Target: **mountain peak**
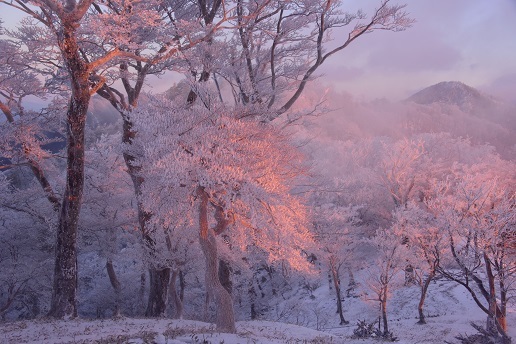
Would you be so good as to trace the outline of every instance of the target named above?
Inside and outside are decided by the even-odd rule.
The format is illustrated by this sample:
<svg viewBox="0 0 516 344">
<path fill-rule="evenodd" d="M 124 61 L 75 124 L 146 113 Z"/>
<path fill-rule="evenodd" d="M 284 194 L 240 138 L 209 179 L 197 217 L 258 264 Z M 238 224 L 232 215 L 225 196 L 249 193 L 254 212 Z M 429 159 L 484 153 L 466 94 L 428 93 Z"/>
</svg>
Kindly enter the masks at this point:
<svg viewBox="0 0 516 344">
<path fill-rule="evenodd" d="M 476 89 L 458 81 L 444 81 L 428 87 L 410 96 L 407 100 L 420 104 L 443 103 L 457 106 L 463 110 L 470 110 L 474 108 L 484 108 L 488 106 L 493 105 L 494 101 L 488 96 L 483 94 Z"/>
</svg>

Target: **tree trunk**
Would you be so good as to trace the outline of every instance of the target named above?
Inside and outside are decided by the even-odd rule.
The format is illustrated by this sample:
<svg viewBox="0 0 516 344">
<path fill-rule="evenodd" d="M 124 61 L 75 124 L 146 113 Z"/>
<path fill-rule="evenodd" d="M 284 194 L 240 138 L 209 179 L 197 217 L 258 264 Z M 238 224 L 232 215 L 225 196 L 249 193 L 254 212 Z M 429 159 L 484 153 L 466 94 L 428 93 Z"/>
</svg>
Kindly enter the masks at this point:
<svg viewBox="0 0 516 344">
<path fill-rule="evenodd" d="M 489 311 L 487 321 L 486 330 L 490 333 L 497 333 L 498 331 L 496 324 L 496 307 L 497 309 L 496 300 L 496 293 L 494 279 L 495 278 L 492 272 L 490 260 L 488 259 L 486 254 L 483 255 L 486 271 L 486 276 L 488 280 L 489 289 L 488 300 L 488 307 Z"/>
<path fill-rule="evenodd" d="M 88 77 L 89 72 L 86 65 L 79 55 L 79 48 L 75 39 L 75 29 L 71 26 L 64 24 L 63 31 L 58 33 L 58 39 L 60 48 L 70 76 L 72 93 L 67 112 L 67 163 L 66 184 L 58 220 L 53 288 L 49 315 L 58 318 L 77 317 L 76 293 L 77 289 L 77 251 L 76 242 L 79 216 L 83 193 L 84 181 L 84 136 L 86 115 L 90 99 L 90 91 Z"/>
<path fill-rule="evenodd" d="M 201 248 L 205 257 L 206 268 L 205 277 L 205 281 L 207 293 L 214 301 L 216 305 L 216 322 L 217 330 L 224 332 L 235 333 L 236 331 L 235 321 L 232 298 L 228 291 L 224 288 L 220 282 L 218 274 L 218 266 L 219 262 L 215 234 L 213 229 L 209 228 L 208 219 L 208 196 L 202 187 L 198 187 L 198 195 L 200 196 L 199 213 L 199 227 L 200 225 L 199 238 Z"/>
<path fill-rule="evenodd" d="M 346 290 L 346 295 L 347 297 L 351 297 L 354 290 L 355 290 L 356 286 L 356 281 L 355 281 L 352 269 L 348 266 L 348 274 L 349 278 L 348 287 Z"/>
<path fill-rule="evenodd" d="M 110 282 L 115 292 L 115 307 L 113 316 L 118 317 L 121 315 L 120 302 L 121 304 L 121 285 L 118 279 L 117 278 L 116 273 L 114 269 L 113 264 L 111 259 L 108 259 L 106 263 L 106 268 Z"/>
<path fill-rule="evenodd" d="M 131 145 L 134 148 L 133 142 L 138 132 L 133 128 L 134 123 L 131 118 L 131 111 L 138 105 L 138 101 L 146 76 L 153 64 L 148 62 L 142 68 L 137 70 L 137 77 L 134 87 L 130 85 L 130 81 L 127 77 L 122 77 L 122 83 L 127 94 L 127 103 L 123 97 L 117 99 L 113 94 L 113 90 L 108 86 L 100 88 L 97 92 L 100 96 L 109 101 L 112 105 L 120 114 L 123 120 L 123 131 L 122 142 L 127 145 Z M 142 167 L 136 163 L 136 159 L 138 156 L 138 152 L 134 153 L 124 152 L 123 155 L 127 171 L 131 178 L 137 203 L 137 209 L 139 228 L 150 257 L 155 256 L 155 244 L 150 237 L 150 232 L 148 228 L 148 224 L 153 214 L 145 210 L 141 201 L 142 189 L 144 178 L 141 174 Z M 169 283 L 164 283 L 164 280 L 158 276 L 164 277 L 164 269 L 155 268 L 151 265 L 148 272 L 152 275 L 150 279 L 150 291 L 145 314 L 152 310 L 157 310 L 156 304 L 167 304 L 167 299 Z M 121 72 L 126 72 L 128 68 L 127 63 L 121 63 L 120 68 Z M 148 316 L 157 317 L 161 316 L 160 313 L 152 313 Z M 161 300 L 156 300 L 155 297 L 161 297 Z"/>
<path fill-rule="evenodd" d="M 138 305 L 138 310 L 137 310 L 140 314 L 144 313 L 145 302 L 144 300 L 146 284 L 146 272 L 147 271 L 143 270 L 140 275 L 140 284 L 139 293 L 138 298 L 139 296 Z"/>
<path fill-rule="evenodd" d="M 180 270 L 178 269 L 174 269 L 173 268 L 172 273 L 170 280 L 169 291 L 169 295 L 174 305 L 174 311 L 173 318 L 176 319 L 182 319 L 183 311 L 183 300 L 177 292 L 176 283 L 177 279 L 180 278 Z M 180 284 L 181 286 L 181 282 L 180 280 Z"/>
<path fill-rule="evenodd" d="M 196 100 L 198 97 L 196 90 L 195 91 L 193 87 L 189 92 L 188 96 L 187 97 L 187 103 L 189 104 L 193 104 Z M 199 79 L 199 82 L 205 82 L 209 80 L 210 74 L 208 71 L 203 70 Z"/>
<path fill-rule="evenodd" d="M 250 303 L 250 314 L 251 320 L 256 320 L 258 316 L 258 312 L 256 310 L 256 302 L 257 294 L 253 284 L 253 280 L 251 279 L 250 284 L 249 282 L 248 292 Z"/>
<path fill-rule="evenodd" d="M 226 289 L 229 294 L 233 293 L 232 292 L 232 289 L 231 272 L 229 264 L 227 262 L 223 260 L 219 260 L 219 267 L 218 274 L 221 285 Z"/>
<path fill-rule="evenodd" d="M 0 305 L 0 311 L 1 319 L 5 321 L 5 315 L 15 300 L 16 298 L 22 290 L 23 285 L 21 284 L 15 287 L 11 288 L 8 288 L 7 295 L 7 299 L 3 305 Z"/>
<path fill-rule="evenodd" d="M 383 325 L 383 334 L 386 338 L 388 336 L 389 332 L 388 328 L 387 313 L 386 306 L 387 308 L 387 302 L 388 286 L 384 286 L 383 289 L 381 297 L 381 310 Z"/>
<path fill-rule="evenodd" d="M 77 316 L 76 301 L 77 277 L 77 249 L 76 245 L 77 237 L 78 222 L 83 191 L 84 177 L 84 121 L 86 113 L 87 105 L 83 104 L 77 104 L 72 100 L 68 112 L 84 112 L 76 116 L 69 113 L 68 122 L 68 157 L 67 166 L 66 187 L 59 216 L 57 232 L 57 239 L 55 251 L 55 264 L 53 289 L 51 307 L 49 315 L 58 318 Z"/>
<path fill-rule="evenodd" d="M 413 266 L 409 265 L 407 265 L 404 270 L 405 274 L 405 281 L 404 285 L 406 286 L 414 284 L 415 280 L 415 275 Z"/>
<path fill-rule="evenodd" d="M 165 316 L 166 309 L 168 300 L 168 286 L 170 282 L 170 275 L 171 269 L 167 267 L 162 269 L 149 269 L 150 282 L 149 295 L 147 307 L 145 314 L 145 316 L 152 317 L 161 317 Z"/>
<path fill-rule="evenodd" d="M 507 329 L 506 320 L 505 314 L 502 313 L 497 303 L 495 281 L 495 276 L 492 270 L 491 261 L 488 257 L 484 251 L 483 257 L 486 270 L 486 276 L 488 280 L 489 290 L 488 299 L 489 307 L 489 311 L 487 321 L 486 330 L 490 333 L 496 334 L 497 332 L 502 338 L 502 342 L 506 342 L 510 343 L 509 335 L 508 337 L 507 333 Z"/>
<path fill-rule="evenodd" d="M 507 333 L 508 328 L 507 327 L 506 315 L 507 311 L 507 295 L 504 278 L 505 280 L 505 275 L 506 274 L 502 273 L 499 278 L 500 298 L 500 304 L 499 311 L 497 314 L 498 322 L 504 331 Z M 499 265 L 503 266 L 503 263 Z"/>
<path fill-rule="evenodd" d="M 186 287 L 186 283 L 184 274 L 182 270 L 179 270 L 179 274 L 180 288 L 179 297 L 182 303 L 184 300 L 184 292 Z"/>
<path fill-rule="evenodd" d="M 155 257 L 155 241 L 151 238 L 148 224 L 153 214 L 146 211 L 140 199 L 142 192 L 142 186 L 144 179 L 141 175 L 141 166 L 136 164 L 136 157 L 124 151 L 123 157 L 127 168 L 127 171 L 131 178 L 137 200 L 137 210 L 139 227 L 144 243 L 144 249 L 148 250 L 150 257 Z M 160 317 L 165 315 L 168 298 L 168 292 L 170 273 L 170 268 L 154 268 L 151 261 L 151 266 L 149 269 L 149 293 L 145 315 L 151 317 Z M 123 143 L 132 145 L 133 141 L 136 136 L 136 132 L 133 128 L 133 123 L 130 118 L 130 112 L 124 114 L 123 131 Z"/>
<path fill-rule="evenodd" d="M 435 276 L 435 272 L 432 271 L 427 277 L 424 282 L 421 288 L 421 292 L 420 299 L 418 306 L 419 319 L 418 324 L 426 324 L 425 318 L 423 310 L 427 292 L 430 283 Z"/>
<path fill-rule="evenodd" d="M 334 284 L 337 302 L 337 312 L 339 315 L 340 321 L 340 325 L 343 325 L 348 324 L 350 323 L 344 319 L 343 313 L 342 300 L 340 284 L 340 278 L 339 269 L 336 262 L 332 261 L 330 261 L 330 267 Z"/>
</svg>

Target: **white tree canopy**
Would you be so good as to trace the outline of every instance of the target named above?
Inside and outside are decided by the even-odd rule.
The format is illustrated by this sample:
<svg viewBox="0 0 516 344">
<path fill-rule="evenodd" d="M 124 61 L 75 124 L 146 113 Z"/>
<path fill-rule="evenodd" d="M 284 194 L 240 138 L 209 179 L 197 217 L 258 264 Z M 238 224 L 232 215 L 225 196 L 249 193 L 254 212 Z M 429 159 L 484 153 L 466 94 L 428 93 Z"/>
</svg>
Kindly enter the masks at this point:
<svg viewBox="0 0 516 344">
<path fill-rule="evenodd" d="M 287 259 L 295 268 L 306 269 L 306 259 L 299 254 L 301 249 L 306 249 L 312 241 L 307 225 L 307 212 L 301 201 L 288 193 L 302 170 L 302 155 L 289 144 L 289 138 L 270 125 L 248 120 L 237 119 L 239 115 L 224 107 L 208 110 L 203 107 L 194 106 L 189 109 L 175 109 L 171 104 L 157 99 L 153 104 L 137 111 L 135 116 L 139 134 L 142 140 L 127 149 L 141 149 L 143 158 L 139 163 L 144 167 L 143 173 L 145 177 L 143 199 L 145 206 L 154 211 L 165 224 L 176 221 L 177 216 L 195 218 L 197 214 L 192 206 L 198 187 L 202 187 L 207 193 L 213 206 L 223 209 L 225 218 L 233 223 L 230 234 L 232 244 L 245 250 L 248 245 L 255 245 L 267 252 L 269 261 Z M 151 113 L 154 121 L 147 121 Z"/>
</svg>

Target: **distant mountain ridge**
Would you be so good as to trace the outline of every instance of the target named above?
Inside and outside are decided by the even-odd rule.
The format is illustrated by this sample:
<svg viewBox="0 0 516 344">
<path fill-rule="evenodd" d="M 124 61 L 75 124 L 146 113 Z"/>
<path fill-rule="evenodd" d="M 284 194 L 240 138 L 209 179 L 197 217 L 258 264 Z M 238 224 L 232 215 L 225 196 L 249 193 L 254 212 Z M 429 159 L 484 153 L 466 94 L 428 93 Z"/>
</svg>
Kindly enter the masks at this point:
<svg viewBox="0 0 516 344">
<path fill-rule="evenodd" d="M 476 112 L 480 110 L 491 108 L 499 103 L 499 102 L 489 95 L 483 93 L 476 89 L 458 81 L 444 81 L 428 87 L 410 96 L 407 100 L 420 104 L 426 105 L 434 103 L 439 103 L 459 106 L 461 110 L 469 112 L 473 111 Z"/>
<path fill-rule="evenodd" d="M 514 159 L 516 155 L 516 107 L 495 97 L 480 91 L 461 82 L 455 81 L 445 81 L 428 87 L 412 95 L 403 102 L 407 103 L 411 102 L 423 106 L 436 106 L 437 110 L 448 117 L 435 117 L 434 130 L 450 131 L 457 135 L 471 137 L 474 142 L 491 144 L 496 147 L 498 152 L 508 159 Z M 414 114 L 422 113 L 426 111 L 421 111 Z"/>
</svg>

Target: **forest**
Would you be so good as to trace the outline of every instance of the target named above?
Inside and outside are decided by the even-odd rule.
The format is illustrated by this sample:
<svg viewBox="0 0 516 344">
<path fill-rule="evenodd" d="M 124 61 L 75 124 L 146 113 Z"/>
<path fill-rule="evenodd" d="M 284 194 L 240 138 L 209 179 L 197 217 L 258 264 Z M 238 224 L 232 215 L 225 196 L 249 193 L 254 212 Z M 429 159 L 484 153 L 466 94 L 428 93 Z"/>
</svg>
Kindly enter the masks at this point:
<svg viewBox="0 0 516 344">
<path fill-rule="evenodd" d="M 407 5 L 380 0 L 372 11 L 347 10 L 344 2 L 329 0 L 197 0 L 66 0 L 0 0 L 0 8 L 14 8 L 23 16 L 15 28 L 0 22 L 0 293 L 0 326 L 39 326 L 34 321 L 69 321 L 80 319 L 112 320 L 195 321 L 213 332 L 238 336 L 263 322 L 288 323 L 317 331 L 346 328 L 345 334 L 283 341 L 277 343 L 341 343 L 353 339 L 394 341 L 408 334 L 399 325 L 400 318 L 416 332 L 467 302 L 467 312 L 455 315 L 467 324 L 446 337 L 456 343 L 508 344 L 516 333 L 516 106 L 459 82 L 440 82 L 398 103 L 382 99 L 367 102 L 325 87 L 319 75 L 322 66 L 370 35 L 408 31 L 415 22 Z M 141 343 L 168 343 L 189 331 L 168 328 L 164 341 L 140 332 Z M 129 338 L 97 337 L 83 343 L 136 343 Z M 151 84 L 157 80 L 168 83 L 166 92 L 153 92 Z M 235 343 L 275 341 L 248 337 Z M 446 302 L 444 291 L 463 295 Z M 191 332 L 191 342 L 210 343 Z M 232 342 L 226 336 L 213 342 Z"/>
</svg>

